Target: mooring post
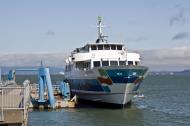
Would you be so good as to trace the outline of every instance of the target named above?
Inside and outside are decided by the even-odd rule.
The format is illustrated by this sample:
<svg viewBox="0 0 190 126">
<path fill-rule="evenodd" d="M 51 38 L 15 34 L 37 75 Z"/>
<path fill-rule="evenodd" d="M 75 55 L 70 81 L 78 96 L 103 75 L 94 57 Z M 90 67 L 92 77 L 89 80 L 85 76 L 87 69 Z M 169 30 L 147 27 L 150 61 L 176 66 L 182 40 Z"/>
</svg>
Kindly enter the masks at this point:
<svg viewBox="0 0 190 126">
<path fill-rule="evenodd" d="M 44 68 L 45 73 L 46 77 L 45 75 L 46 79 L 46 80 L 48 92 L 49 101 L 52 108 L 55 108 L 55 101 L 54 97 L 52 84 L 50 75 L 49 68 Z"/>
<path fill-rule="evenodd" d="M 41 75 L 42 72 L 40 68 L 39 70 L 39 98 L 38 102 L 40 103 L 44 103 L 45 102 L 44 95 L 44 79 L 42 78 L 44 78 L 42 74 Z"/>
</svg>

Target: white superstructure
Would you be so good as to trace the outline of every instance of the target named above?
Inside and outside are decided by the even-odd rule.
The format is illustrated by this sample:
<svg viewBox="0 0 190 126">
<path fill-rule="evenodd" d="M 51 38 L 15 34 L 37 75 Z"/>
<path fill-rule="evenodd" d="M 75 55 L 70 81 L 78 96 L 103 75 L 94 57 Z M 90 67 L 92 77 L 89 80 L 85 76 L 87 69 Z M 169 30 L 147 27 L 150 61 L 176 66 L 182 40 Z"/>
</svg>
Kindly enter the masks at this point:
<svg viewBox="0 0 190 126">
<path fill-rule="evenodd" d="M 90 43 L 80 48 L 76 48 L 71 54 L 71 56 L 67 59 L 66 60 L 67 65 L 75 63 L 77 68 L 91 69 L 94 67 L 112 66 L 129 65 L 138 65 L 140 61 L 140 55 L 137 53 L 129 53 L 122 43 L 108 43 L 106 39 L 104 38 L 108 36 L 103 36 L 101 19 L 99 16 L 98 25 L 98 38 L 95 43 L 90 44 Z"/>
</svg>

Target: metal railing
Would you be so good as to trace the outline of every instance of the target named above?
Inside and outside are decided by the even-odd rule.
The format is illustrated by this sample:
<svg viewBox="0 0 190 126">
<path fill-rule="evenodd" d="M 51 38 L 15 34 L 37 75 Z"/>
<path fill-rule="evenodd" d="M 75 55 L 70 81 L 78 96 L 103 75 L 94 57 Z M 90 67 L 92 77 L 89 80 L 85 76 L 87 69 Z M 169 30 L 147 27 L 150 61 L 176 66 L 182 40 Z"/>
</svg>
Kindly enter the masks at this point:
<svg viewBox="0 0 190 126">
<path fill-rule="evenodd" d="M 26 118 L 26 113 L 27 105 L 29 105 L 30 93 L 30 87 L 29 83 L 31 83 L 27 80 L 25 81 L 24 82 L 22 87 L 13 85 L 7 86 L 0 86 L 0 121 L 3 121 L 4 120 L 4 116 L 3 114 L 5 110 L 23 110 L 24 112 L 24 118 Z"/>
</svg>

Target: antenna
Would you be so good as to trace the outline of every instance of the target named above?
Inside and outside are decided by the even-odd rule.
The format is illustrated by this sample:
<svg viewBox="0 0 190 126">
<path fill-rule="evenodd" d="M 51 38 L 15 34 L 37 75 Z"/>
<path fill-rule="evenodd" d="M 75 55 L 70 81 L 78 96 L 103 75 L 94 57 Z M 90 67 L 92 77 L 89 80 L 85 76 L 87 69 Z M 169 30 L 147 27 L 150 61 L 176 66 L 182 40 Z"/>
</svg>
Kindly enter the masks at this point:
<svg viewBox="0 0 190 126">
<path fill-rule="evenodd" d="M 40 66 L 43 67 L 43 61 L 41 59 Z"/>
<path fill-rule="evenodd" d="M 102 19 L 99 15 L 98 17 L 98 27 L 97 25 L 98 31 L 98 38 L 101 39 L 103 35 L 102 30 L 103 26 L 102 25 Z"/>
<path fill-rule="evenodd" d="M 99 15 L 98 17 L 98 22 L 97 26 L 98 30 L 98 40 L 97 38 L 96 43 L 105 42 L 107 43 L 107 40 L 103 38 L 107 37 L 109 36 L 104 36 L 102 30 L 102 29 L 104 26 L 102 24 L 102 19 Z"/>
</svg>

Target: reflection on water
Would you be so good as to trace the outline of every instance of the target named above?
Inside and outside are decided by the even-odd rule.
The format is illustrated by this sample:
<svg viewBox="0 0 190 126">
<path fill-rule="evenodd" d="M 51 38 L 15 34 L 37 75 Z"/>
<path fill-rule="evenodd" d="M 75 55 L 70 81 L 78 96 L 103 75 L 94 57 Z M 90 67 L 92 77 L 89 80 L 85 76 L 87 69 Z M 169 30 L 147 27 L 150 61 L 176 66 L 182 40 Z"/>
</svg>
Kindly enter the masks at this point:
<svg viewBox="0 0 190 126">
<path fill-rule="evenodd" d="M 134 105 L 130 108 L 122 109 L 112 109 L 92 108 L 87 108 L 67 109 L 62 109 L 61 111 L 57 111 L 47 112 L 48 111 L 42 112 L 34 111 L 30 113 L 29 118 L 30 116 L 30 120 L 29 122 L 30 126 L 41 126 L 44 124 L 49 125 L 47 126 L 53 125 L 62 126 L 60 125 L 69 126 L 76 126 L 74 125 L 81 126 L 123 126 L 130 125 L 139 126 L 143 126 L 143 121 L 144 119 L 142 111 L 135 106 Z"/>
</svg>

